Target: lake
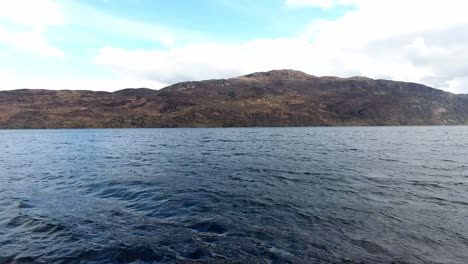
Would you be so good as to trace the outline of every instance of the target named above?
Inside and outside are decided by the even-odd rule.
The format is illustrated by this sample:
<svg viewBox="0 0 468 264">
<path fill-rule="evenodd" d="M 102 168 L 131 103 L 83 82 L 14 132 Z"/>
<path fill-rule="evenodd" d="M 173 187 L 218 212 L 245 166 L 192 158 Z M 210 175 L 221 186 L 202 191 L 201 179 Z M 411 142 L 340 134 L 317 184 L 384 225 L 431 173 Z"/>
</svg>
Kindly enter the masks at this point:
<svg viewBox="0 0 468 264">
<path fill-rule="evenodd" d="M 175 129 L 31 130 L 0 130 L 0 263 L 195 263 L 199 262 L 224 263 L 466 263 L 468 259 L 468 127 L 383 127 Z"/>
</svg>

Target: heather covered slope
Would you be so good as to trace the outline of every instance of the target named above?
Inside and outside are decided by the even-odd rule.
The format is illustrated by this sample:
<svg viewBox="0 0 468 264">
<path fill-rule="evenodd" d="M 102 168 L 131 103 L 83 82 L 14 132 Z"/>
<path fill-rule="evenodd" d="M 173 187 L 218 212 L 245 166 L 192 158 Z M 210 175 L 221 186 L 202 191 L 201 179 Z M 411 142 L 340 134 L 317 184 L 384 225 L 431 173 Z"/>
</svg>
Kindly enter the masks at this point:
<svg viewBox="0 0 468 264">
<path fill-rule="evenodd" d="M 448 93 L 419 84 L 370 79 L 361 77 L 348 78 L 324 77 L 315 77 L 301 72 L 289 70 L 281 70 L 253 74 L 229 79 L 179 83 L 160 90 L 140 89 L 126 89 L 112 93 L 104 92 L 80 91 L 20 90 L 0 92 L 0 128 L 93 128 L 116 127 L 218 127 L 241 126 L 322 126 L 355 125 L 447 125 L 468 124 L 468 96 Z"/>
</svg>

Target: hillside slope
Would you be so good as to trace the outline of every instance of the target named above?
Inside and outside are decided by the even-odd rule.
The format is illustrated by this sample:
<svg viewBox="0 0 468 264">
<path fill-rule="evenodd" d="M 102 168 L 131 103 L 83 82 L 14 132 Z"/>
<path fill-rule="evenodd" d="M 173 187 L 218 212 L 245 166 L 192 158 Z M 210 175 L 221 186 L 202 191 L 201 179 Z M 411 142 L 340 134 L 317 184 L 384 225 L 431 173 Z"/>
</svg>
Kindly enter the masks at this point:
<svg viewBox="0 0 468 264">
<path fill-rule="evenodd" d="M 141 127 L 210 127 L 251 126 L 328 126 L 351 125 L 445 125 L 468 124 L 468 96 L 449 93 L 418 84 L 381 80 L 374 80 L 362 77 L 347 78 L 327 77 L 315 77 L 301 72 L 289 70 L 269 71 L 228 79 L 178 83 L 160 90 L 140 89 L 127 89 L 114 92 L 28 90 L 0 91 L 0 128 L 94 128 Z"/>
</svg>

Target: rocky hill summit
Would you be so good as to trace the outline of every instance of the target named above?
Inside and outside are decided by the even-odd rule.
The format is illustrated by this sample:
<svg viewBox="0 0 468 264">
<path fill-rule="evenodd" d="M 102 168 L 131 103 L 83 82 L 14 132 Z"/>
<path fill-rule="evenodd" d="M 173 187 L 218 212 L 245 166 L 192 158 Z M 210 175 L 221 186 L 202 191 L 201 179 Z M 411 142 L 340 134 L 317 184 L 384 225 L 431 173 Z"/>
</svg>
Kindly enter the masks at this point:
<svg viewBox="0 0 468 264">
<path fill-rule="evenodd" d="M 287 70 L 274 70 L 274 71 L 254 73 L 234 78 L 180 83 L 158 90 L 142 88 L 136 89 L 126 89 L 114 92 L 31 90 L 0 91 L 0 128 L 112 128 L 135 127 L 248 127 L 271 126 L 339 126 L 362 125 L 453 125 L 468 124 L 468 95 L 456 95 L 419 84 L 384 80 L 375 80 L 364 77 L 341 78 L 335 77 L 316 77 L 299 71 Z"/>
</svg>

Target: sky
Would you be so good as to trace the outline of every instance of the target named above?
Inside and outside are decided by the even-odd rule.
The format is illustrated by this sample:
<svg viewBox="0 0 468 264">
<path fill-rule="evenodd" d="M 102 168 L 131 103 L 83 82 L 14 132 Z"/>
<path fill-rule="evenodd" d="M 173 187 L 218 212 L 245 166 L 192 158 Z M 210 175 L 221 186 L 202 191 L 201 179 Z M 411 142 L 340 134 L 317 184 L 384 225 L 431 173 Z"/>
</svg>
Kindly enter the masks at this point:
<svg viewBox="0 0 468 264">
<path fill-rule="evenodd" d="M 156 89 L 178 82 L 233 77 L 254 72 L 278 69 L 295 69 L 317 76 L 331 76 L 348 77 L 357 76 L 423 83 L 432 87 L 456 93 L 468 93 L 468 1 L 464 0 L 195 0 L 0 0 L 0 90 L 28 88 L 113 91 L 128 88 L 146 87 Z"/>
</svg>

